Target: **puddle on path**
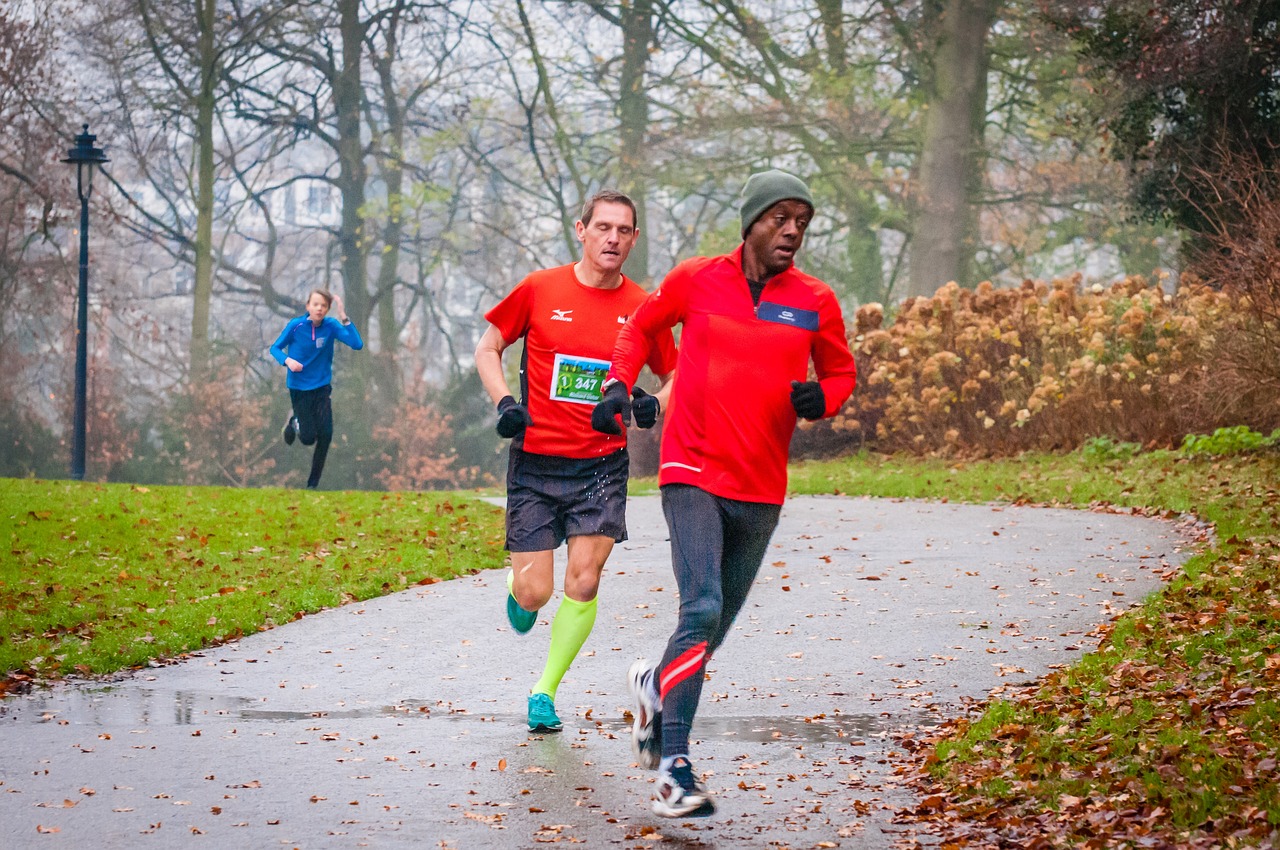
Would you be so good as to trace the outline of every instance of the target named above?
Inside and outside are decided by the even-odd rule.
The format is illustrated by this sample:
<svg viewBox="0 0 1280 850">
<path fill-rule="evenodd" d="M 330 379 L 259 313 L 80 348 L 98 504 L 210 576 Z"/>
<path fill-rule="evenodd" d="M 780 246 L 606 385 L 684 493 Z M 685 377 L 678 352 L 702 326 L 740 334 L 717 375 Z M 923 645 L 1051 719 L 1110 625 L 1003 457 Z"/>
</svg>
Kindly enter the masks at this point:
<svg viewBox="0 0 1280 850">
<path fill-rule="evenodd" d="M 388 705 L 363 705 L 312 711 L 268 708 L 261 700 L 203 693 L 104 688 L 70 691 L 44 697 L 34 695 L 0 704 L 0 725 L 56 723 L 108 727 L 207 725 L 216 721 L 277 723 L 392 718 L 403 722 L 490 723 L 508 727 L 524 725 L 525 714 L 510 712 L 475 712 L 444 703 L 422 700 L 404 700 Z M 829 713 L 809 717 L 778 715 L 704 715 L 697 718 L 694 731 L 700 738 L 769 743 L 831 743 L 874 736 L 909 727 L 933 726 L 939 721 L 936 714 L 918 711 L 868 714 Z M 565 715 L 566 731 L 601 730 L 627 735 L 630 729 L 630 720 L 621 716 L 584 717 Z"/>
</svg>

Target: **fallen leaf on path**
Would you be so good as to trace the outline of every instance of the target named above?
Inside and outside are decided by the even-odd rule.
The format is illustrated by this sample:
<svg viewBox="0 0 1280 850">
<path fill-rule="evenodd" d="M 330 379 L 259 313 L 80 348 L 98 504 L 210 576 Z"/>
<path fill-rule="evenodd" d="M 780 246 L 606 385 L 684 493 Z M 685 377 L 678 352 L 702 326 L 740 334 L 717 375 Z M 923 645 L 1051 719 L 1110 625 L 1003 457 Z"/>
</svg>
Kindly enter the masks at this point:
<svg viewBox="0 0 1280 850">
<path fill-rule="evenodd" d="M 484 815 L 469 811 L 464 813 L 465 818 L 492 825 L 500 824 L 505 816 L 502 812 L 489 815 Z"/>
</svg>

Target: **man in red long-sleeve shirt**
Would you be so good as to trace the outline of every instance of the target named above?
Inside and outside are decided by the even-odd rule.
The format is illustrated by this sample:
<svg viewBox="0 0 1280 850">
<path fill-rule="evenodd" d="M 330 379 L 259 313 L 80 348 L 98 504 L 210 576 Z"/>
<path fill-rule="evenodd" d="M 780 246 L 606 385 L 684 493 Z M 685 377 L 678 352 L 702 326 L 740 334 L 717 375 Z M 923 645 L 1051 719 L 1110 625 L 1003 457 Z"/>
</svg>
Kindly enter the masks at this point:
<svg viewBox="0 0 1280 850">
<path fill-rule="evenodd" d="M 630 422 L 629 393 L 653 338 L 677 324 L 682 324 L 678 361 L 661 444 L 659 483 L 671 540 L 673 568 L 680 594 L 679 621 L 658 666 L 637 660 L 627 675 L 635 704 L 632 747 L 642 767 L 660 770 L 652 809 L 666 817 L 701 816 L 715 811 L 709 792 L 692 770 L 687 741 L 699 701 L 707 659 L 723 641 L 757 574 L 786 496 L 788 446 L 799 416 L 811 420 L 835 415 L 854 390 L 856 373 L 836 295 L 825 283 L 796 269 L 793 262 L 815 210 L 808 187 L 793 175 L 774 170 L 752 175 L 745 185 L 741 212 L 743 245 L 728 255 L 682 261 L 634 312 L 619 333 L 602 399 L 593 412 L 593 427 L 611 433 Z M 807 380 L 811 360 L 818 380 Z"/>
</svg>

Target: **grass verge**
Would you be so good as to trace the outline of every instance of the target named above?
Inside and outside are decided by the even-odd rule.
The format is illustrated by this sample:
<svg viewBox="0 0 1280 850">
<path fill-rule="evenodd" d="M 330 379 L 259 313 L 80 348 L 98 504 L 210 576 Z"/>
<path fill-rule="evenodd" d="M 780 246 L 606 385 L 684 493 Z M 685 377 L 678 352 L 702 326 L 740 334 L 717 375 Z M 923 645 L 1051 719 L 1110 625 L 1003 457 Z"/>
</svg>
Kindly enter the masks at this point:
<svg viewBox="0 0 1280 850">
<path fill-rule="evenodd" d="M 5 553 L 0 562 L 0 690 L 73 673 L 104 674 L 197 649 L 340 604 L 502 565 L 502 511 L 463 495 L 140 486 L 0 479 L 0 535 Z"/>
<path fill-rule="evenodd" d="M 1043 503 L 1194 515 L 1216 526 L 1216 542 L 1194 557 L 1163 591 L 1115 621 L 1095 652 L 1014 697 L 990 702 L 981 717 L 957 719 L 929 741 L 907 742 L 913 762 L 904 768 L 925 802 L 907 817 L 940 832 L 950 846 L 1271 846 L 1280 842 L 1280 539 L 1280 459 L 1270 452 L 1223 458 L 1190 458 L 1166 450 L 1111 460 L 1091 459 L 1086 453 L 971 462 L 866 455 L 793 467 L 792 492 L 861 494 L 886 497 Z"/>
</svg>

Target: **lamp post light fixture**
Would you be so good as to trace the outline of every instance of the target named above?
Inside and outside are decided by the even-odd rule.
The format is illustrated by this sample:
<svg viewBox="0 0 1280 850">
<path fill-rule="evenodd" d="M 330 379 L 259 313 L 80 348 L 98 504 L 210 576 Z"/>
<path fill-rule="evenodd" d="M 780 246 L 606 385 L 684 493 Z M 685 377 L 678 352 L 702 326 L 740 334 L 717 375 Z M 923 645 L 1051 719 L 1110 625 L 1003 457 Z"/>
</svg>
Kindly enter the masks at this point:
<svg viewBox="0 0 1280 850">
<path fill-rule="evenodd" d="M 75 399 L 71 469 L 72 479 L 83 480 L 85 473 L 86 439 L 87 342 L 88 296 L 88 231 L 89 227 L 88 204 L 92 189 L 93 174 L 96 167 L 109 161 L 103 149 L 95 145 L 96 136 L 89 133 L 88 124 L 84 124 L 82 133 L 75 137 L 75 146 L 69 149 L 63 162 L 76 165 L 77 193 L 81 204 L 77 327 L 76 334 Z"/>
</svg>

